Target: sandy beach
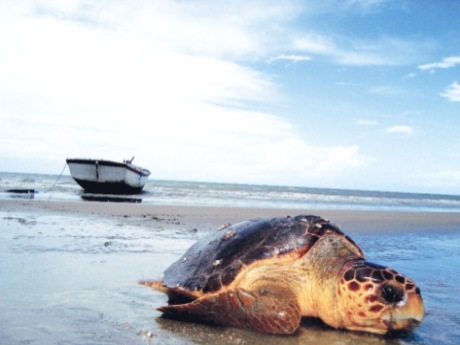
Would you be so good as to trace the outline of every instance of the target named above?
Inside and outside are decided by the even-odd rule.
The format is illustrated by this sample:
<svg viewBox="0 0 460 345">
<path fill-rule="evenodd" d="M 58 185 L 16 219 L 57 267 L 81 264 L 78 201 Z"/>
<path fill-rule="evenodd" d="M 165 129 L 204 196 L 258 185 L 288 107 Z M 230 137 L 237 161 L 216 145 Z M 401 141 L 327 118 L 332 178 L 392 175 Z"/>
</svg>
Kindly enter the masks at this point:
<svg viewBox="0 0 460 345">
<path fill-rule="evenodd" d="M 402 229 L 414 231 L 424 231 L 437 228 L 441 231 L 460 231 L 460 213 L 454 212 L 406 212 L 382 211 L 310 210 L 267 208 L 219 207 L 184 206 L 152 205 L 125 203 L 93 202 L 77 202 L 22 200 L 0 200 L 0 210 L 10 212 L 14 211 L 42 214 L 48 213 L 55 214 L 65 214 L 80 215 L 84 217 L 107 217 L 112 218 L 123 217 L 127 220 L 143 222 L 148 217 L 167 224 L 174 225 L 174 221 L 179 222 L 186 227 L 198 227 L 202 230 L 214 230 L 223 224 L 234 223 L 250 219 L 275 217 L 280 216 L 303 214 L 315 214 L 329 219 L 346 231 L 398 231 Z"/>
<path fill-rule="evenodd" d="M 297 344 L 304 343 L 329 344 L 458 344 L 460 340 L 460 299 L 459 256 L 457 249 L 460 244 L 460 213 L 422 212 L 389 212 L 365 211 L 276 209 L 169 206 L 119 203 L 19 200 L 0 200 L 0 277 L 0 344 L 233 344 Z M 166 303 L 166 297 L 136 284 L 141 279 L 160 279 L 163 271 L 198 239 L 225 224 L 256 218 L 295 215 L 300 213 L 321 215 L 337 224 L 361 246 L 369 261 L 389 265 L 414 279 L 420 285 L 428 311 L 425 321 L 416 331 L 401 338 L 383 337 L 332 330 L 318 323 L 307 320 L 298 333 L 289 337 L 275 337 L 242 330 L 166 320 L 154 309 Z"/>
</svg>

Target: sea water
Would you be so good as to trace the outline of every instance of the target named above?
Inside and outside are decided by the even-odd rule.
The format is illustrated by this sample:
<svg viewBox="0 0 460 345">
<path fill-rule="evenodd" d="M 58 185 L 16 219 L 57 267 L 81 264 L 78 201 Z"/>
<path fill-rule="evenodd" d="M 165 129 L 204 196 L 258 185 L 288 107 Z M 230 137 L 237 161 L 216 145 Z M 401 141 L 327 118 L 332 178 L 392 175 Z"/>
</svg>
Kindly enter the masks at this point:
<svg viewBox="0 0 460 345">
<path fill-rule="evenodd" d="M 307 209 L 371 210 L 426 211 L 460 212 L 460 195 L 446 195 L 372 191 L 316 188 L 222 183 L 156 180 L 148 179 L 142 194 L 120 198 L 114 197 L 111 201 L 120 200 L 153 204 L 200 206 L 245 207 Z M 6 173 L 0 173 L 0 198 L 33 198 L 45 200 L 91 200 L 91 195 L 86 194 L 70 176 Z M 25 194 L 6 192 L 11 189 L 32 189 L 34 193 Z"/>
</svg>

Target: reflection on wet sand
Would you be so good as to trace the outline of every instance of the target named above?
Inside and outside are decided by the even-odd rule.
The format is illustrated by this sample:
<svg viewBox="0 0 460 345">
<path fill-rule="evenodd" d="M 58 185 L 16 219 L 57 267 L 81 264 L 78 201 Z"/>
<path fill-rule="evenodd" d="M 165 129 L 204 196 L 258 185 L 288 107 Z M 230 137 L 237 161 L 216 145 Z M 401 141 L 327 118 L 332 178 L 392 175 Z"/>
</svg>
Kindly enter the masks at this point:
<svg viewBox="0 0 460 345">
<path fill-rule="evenodd" d="M 85 201 L 107 202 L 137 203 L 141 203 L 142 201 L 142 197 L 132 196 L 118 195 L 104 194 L 82 193 L 81 198 Z"/>
<path fill-rule="evenodd" d="M 288 336 L 284 336 L 268 335 L 242 329 L 221 327 L 197 323 L 181 322 L 162 317 L 160 317 L 155 320 L 161 330 L 169 333 L 171 337 L 178 337 L 185 342 L 190 342 L 194 344 L 241 344 L 254 345 L 258 344 L 271 345 L 297 345 L 304 344 L 327 345 L 335 344 L 346 345 L 400 345 L 414 342 L 418 343 L 417 337 L 414 333 L 383 336 L 361 333 L 337 330 L 330 328 L 317 319 L 304 319 L 300 328 L 294 335 Z M 154 337 L 154 334 L 145 334 L 146 337 Z"/>
<path fill-rule="evenodd" d="M 9 193 L 11 198 L 16 199 L 34 199 L 36 191 L 34 189 L 30 189 L 26 188 L 27 189 L 21 188 L 14 188 L 12 189 L 7 189 L 6 192 Z"/>
</svg>

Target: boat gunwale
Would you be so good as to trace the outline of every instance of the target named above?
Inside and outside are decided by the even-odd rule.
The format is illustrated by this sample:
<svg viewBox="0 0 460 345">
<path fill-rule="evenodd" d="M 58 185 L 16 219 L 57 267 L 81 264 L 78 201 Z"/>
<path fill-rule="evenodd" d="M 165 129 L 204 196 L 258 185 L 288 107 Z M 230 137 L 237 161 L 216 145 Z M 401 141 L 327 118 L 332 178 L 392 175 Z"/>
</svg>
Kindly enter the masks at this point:
<svg viewBox="0 0 460 345">
<path fill-rule="evenodd" d="M 84 159 L 74 158 L 66 159 L 67 164 L 81 164 L 94 165 L 98 164 L 100 166 L 116 167 L 120 167 L 125 168 L 133 172 L 143 176 L 148 176 L 152 173 L 147 169 L 145 169 L 126 162 L 118 162 L 109 160 L 101 159 Z"/>
</svg>

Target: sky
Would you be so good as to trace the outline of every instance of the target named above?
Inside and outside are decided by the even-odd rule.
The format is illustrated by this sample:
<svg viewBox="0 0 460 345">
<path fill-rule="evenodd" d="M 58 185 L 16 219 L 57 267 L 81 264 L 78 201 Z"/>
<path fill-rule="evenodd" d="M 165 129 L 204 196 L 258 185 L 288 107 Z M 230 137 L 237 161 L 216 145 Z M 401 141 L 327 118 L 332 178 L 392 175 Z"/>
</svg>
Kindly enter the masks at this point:
<svg viewBox="0 0 460 345">
<path fill-rule="evenodd" d="M 151 179 L 201 181 L 449 194 L 460 195 L 460 1 L 452 0 L 252 0 L 217 1 L 213 0 L 5 0 L 0 3 L 0 171 L 60 174 L 67 158 L 99 158 L 121 160 L 136 156 L 134 163 L 152 170 Z"/>
</svg>

